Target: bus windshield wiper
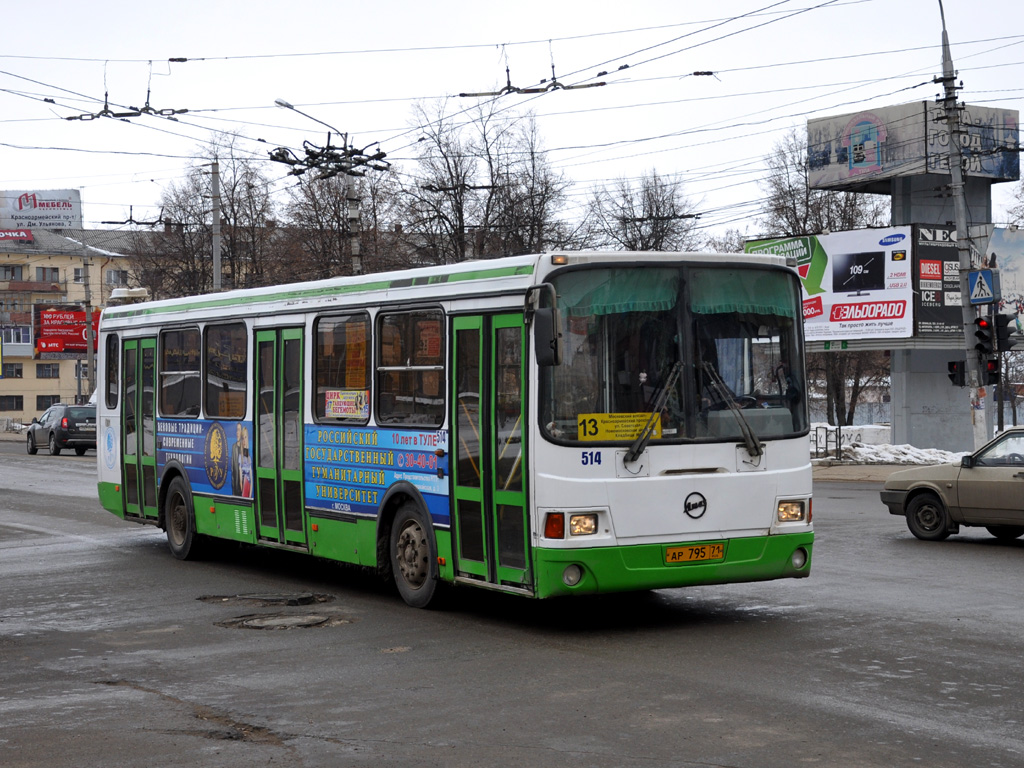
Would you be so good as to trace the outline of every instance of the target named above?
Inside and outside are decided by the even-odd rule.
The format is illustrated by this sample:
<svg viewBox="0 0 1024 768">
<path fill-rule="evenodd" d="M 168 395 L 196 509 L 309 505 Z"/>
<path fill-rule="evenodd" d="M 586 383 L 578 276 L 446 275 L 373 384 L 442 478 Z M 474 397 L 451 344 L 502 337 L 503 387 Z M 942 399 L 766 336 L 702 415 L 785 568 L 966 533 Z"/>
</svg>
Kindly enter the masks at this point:
<svg viewBox="0 0 1024 768">
<path fill-rule="evenodd" d="M 656 423 L 672 389 L 682 370 L 682 360 L 677 360 L 660 390 L 658 392 L 653 404 L 651 416 L 634 442 L 624 456 L 624 462 L 632 463 L 642 454 L 654 433 Z"/>
<path fill-rule="evenodd" d="M 707 373 L 710 386 L 714 391 L 719 400 L 725 403 L 736 419 L 741 431 L 748 454 L 752 457 L 763 456 L 764 448 L 757 436 L 753 431 L 731 393 L 715 368 L 710 362 L 704 361 L 702 364 L 703 370 Z"/>
</svg>

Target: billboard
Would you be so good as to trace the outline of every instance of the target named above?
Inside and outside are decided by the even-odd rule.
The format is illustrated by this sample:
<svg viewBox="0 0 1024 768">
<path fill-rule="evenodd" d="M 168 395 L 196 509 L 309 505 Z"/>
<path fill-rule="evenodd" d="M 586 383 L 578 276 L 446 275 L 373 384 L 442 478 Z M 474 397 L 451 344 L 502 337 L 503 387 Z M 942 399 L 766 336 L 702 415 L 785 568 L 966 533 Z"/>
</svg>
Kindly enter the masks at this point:
<svg viewBox="0 0 1024 768">
<path fill-rule="evenodd" d="M 929 174 L 948 174 L 949 132 L 944 121 L 944 109 L 935 103 L 922 101 L 812 120 L 807 122 L 809 187 L 822 189 L 855 187 L 867 191 L 888 192 L 888 180 L 895 177 Z M 968 105 L 960 112 L 964 135 L 961 140 L 965 175 L 989 179 L 996 182 L 1017 180 L 1020 175 L 1019 142 L 1019 112 L 1012 110 Z"/>
<path fill-rule="evenodd" d="M 33 309 L 34 334 L 38 359 L 65 359 L 81 357 L 87 353 L 87 322 L 85 308 L 79 305 L 36 305 Z M 92 313 L 93 335 L 93 351 L 97 350 L 98 334 L 98 326 L 101 312 L 95 308 Z"/>
<path fill-rule="evenodd" d="M 907 338 L 913 336 L 913 291 L 911 277 L 911 227 L 906 226 L 747 242 L 744 252 L 781 254 L 795 258 L 803 289 L 804 338 L 808 341 L 849 340 L 879 338 Z"/>
<path fill-rule="evenodd" d="M 18 230 L 35 228 L 48 229 L 82 228 L 83 224 L 81 197 L 79 190 L 47 190 L 43 191 L 5 190 L 0 193 L 0 229 Z"/>
<path fill-rule="evenodd" d="M 1015 227 L 1008 228 L 994 227 L 988 242 L 987 257 L 989 266 L 998 269 L 1001 287 L 1001 299 L 998 305 L 998 311 L 1017 317 L 1017 330 L 1021 333 L 1021 326 L 1024 322 L 1024 230 Z"/>
</svg>

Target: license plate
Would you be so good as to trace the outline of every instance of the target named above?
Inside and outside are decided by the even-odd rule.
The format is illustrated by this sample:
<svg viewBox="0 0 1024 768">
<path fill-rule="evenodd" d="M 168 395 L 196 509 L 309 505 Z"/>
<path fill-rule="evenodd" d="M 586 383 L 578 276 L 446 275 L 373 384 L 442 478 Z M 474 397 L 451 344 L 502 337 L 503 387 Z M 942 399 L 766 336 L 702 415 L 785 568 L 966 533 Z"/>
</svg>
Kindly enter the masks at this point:
<svg viewBox="0 0 1024 768">
<path fill-rule="evenodd" d="M 712 561 L 724 559 L 724 542 L 668 547 L 665 554 L 665 564 L 671 564 Z"/>
<path fill-rule="evenodd" d="M 95 424 L 83 424 L 78 426 L 81 431 L 95 431 Z"/>
</svg>

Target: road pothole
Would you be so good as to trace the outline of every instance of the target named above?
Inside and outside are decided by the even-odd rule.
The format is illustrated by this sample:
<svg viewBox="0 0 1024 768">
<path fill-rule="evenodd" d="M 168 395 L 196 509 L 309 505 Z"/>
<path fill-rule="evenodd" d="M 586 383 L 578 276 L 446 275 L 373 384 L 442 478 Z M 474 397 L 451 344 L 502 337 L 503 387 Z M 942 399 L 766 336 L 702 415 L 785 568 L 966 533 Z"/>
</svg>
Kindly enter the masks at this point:
<svg viewBox="0 0 1024 768">
<path fill-rule="evenodd" d="M 261 630 L 283 630 L 339 626 L 352 623 L 352 619 L 346 616 L 324 613 L 306 613 L 304 614 L 251 614 L 216 623 L 219 627 Z"/>
<path fill-rule="evenodd" d="M 289 593 L 281 594 L 259 593 L 249 593 L 234 595 L 211 595 L 199 596 L 198 601 L 217 604 L 249 604 L 268 607 L 281 605 L 288 606 L 299 606 L 328 603 L 334 601 L 334 596 L 325 594 L 309 593 Z"/>
</svg>

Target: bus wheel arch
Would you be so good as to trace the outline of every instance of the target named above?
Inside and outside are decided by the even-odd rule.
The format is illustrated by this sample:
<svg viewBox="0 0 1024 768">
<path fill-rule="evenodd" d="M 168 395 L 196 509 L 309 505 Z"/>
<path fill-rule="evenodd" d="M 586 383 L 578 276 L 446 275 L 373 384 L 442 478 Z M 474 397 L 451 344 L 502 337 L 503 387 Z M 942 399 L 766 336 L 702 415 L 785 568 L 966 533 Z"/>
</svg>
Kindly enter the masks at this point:
<svg viewBox="0 0 1024 768">
<path fill-rule="evenodd" d="M 427 509 L 418 491 L 412 485 L 401 484 L 390 488 L 380 508 L 377 535 L 378 569 L 382 576 L 393 580 L 402 599 L 412 607 L 426 608 L 435 597 L 439 581 L 436 539 Z"/>
</svg>

